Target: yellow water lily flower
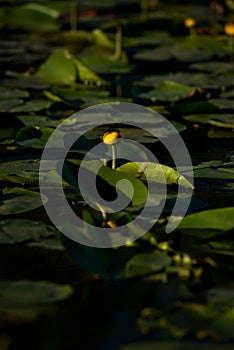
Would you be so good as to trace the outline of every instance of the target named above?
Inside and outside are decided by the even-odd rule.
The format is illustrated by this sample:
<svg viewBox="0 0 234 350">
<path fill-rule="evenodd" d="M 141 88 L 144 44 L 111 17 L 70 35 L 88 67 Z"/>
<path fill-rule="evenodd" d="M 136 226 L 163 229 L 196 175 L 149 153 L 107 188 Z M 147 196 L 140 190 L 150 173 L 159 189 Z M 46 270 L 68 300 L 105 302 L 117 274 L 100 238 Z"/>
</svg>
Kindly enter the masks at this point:
<svg viewBox="0 0 234 350">
<path fill-rule="evenodd" d="M 226 35 L 230 36 L 234 36 L 234 24 L 232 23 L 226 23 L 224 27 L 224 32 L 225 30 Z"/>
<path fill-rule="evenodd" d="M 184 21 L 184 23 L 185 27 L 189 29 L 194 27 L 196 23 L 195 19 L 191 18 L 186 18 Z"/>
<path fill-rule="evenodd" d="M 105 144 L 112 145 L 119 141 L 118 139 L 121 137 L 119 132 L 117 131 L 109 131 L 111 132 L 106 132 L 103 136 L 103 141 Z"/>
</svg>

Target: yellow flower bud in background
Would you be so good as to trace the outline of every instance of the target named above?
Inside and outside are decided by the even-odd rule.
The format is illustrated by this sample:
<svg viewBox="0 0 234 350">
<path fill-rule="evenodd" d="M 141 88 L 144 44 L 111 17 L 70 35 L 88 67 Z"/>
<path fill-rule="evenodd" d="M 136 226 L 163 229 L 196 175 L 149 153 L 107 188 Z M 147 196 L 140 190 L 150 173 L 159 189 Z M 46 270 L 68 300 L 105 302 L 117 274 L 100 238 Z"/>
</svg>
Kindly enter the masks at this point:
<svg viewBox="0 0 234 350">
<path fill-rule="evenodd" d="M 111 131 L 113 132 L 106 132 L 103 136 L 103 142 L 106 144 L 112 145 L 116 143 L 120 137 L 121 137 L 119 132 L 115 131 Z"/>
<path fill-rule="evenodd" d="M 189 29 L 194 27 L 196 23 L 195 19 L 191 18 L 188 18 L 184 20 L 184 23 L 185 27 Z"/>
<path fill-rule="evenodd" d="M 224 26 L 224 30 L 226 34 L 226 35 L 230 36 L 234 36 L 234 24 L 232 23 L 226 23 Z"/>
<path fill-rule="evenodd" d="M 107 222 L 107 224 L 110 228 L 114 228 L 118 227 L 118 225 L 116 221 L 113 221 L 111 220 Z"/>
</svg>

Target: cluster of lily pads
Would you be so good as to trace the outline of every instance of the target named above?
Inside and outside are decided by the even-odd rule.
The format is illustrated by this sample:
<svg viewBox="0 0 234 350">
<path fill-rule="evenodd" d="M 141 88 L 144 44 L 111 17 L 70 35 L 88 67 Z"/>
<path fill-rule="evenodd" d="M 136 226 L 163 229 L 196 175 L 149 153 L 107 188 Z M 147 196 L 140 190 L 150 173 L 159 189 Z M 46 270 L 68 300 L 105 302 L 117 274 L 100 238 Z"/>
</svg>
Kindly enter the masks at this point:
<svg viewBox="0 0 234 350">
<path fill-rule="evenodd" d="M 1 30 L 6 32 L 4 41 L 0 41 L 1 62 L 0 112 L 1 116 L 0 135 L 0 144 L 2 155 L 0 166 L 1 201 L 0 214 L 0 244 L 26 246 L 32 249 L 48 249 L 55 252 L 63 252 L 65 248 L 84 270 L 97 274 L 106 280 L 140 278 L 151 275 L 160 283 L 165 283 L 175 277 L 180 280 L 183 290 L 175 294 L 176 302 L 172 302 L 163 317 L 157 308 L 145 306 L 135 324 L 142 334 L 166 332 L 171 338 L 181 339 L 191 336 L 197 339 L 208 339 L 233 340 L 233 293 L 229 294 L 228 305 L 223 308 L 224 298 L 219 286 L 203 296 L 208 304 L 200 300 L 193 304 L 191 291 L 203 288 L 207 265 L 215 276 L 220 275 L 219 264 L 223 257 L 230 260 L 233 268 L 233 249 L 234 209 L 233 205 L 234 171 L 233 148 L 234 110 L 233 99 L 234 95 L 233 76 L 234 71 L 233 34 L 232 27 L 233 13 L 217 14 L 210 7 L 186 2 L 181 12 L 181 5 L 157 3 L 149 13 L 140 1 L 129 1 L 127 16 L 119 12 L 118 1 L 103 2 L 91 1 L 80 6 L 78 18 L 70 22 L 71 13 L 66 1 L 41 1 L 0 8 Z M 182 167 L 176 171 L 165 153 L 161 155 L 161 161 L 169 190 L 164 211 L 154 228 L 137 241 L 125 247 L 108 250 L 85 247 L 66 238 L 45 219 L 38 185 L 40 157 L 48 139 L 58 125 L 74 113 L 84 108 L 100 103 L 118 101 L 134 102 L 151 108 L 169 119 L 181 135 L 203 131 L 207 140 L 228 145 L 224 153 L 214 160 L 204 153 L 194 164 L 195 190 L 188 213 L 175 233 L 166 235 L 164 230 L 177 196 L 176 187 L 183 178 L 185 191 L 181 199 L 186 198 L 188 188 L 193 189 L 187 174 L 191 170 Z M 139 177 L 139 169 L 146 160 L 142 153 L 142 163 L 122 164 L 108 162 L 99 175 L 103 185 L 99 192 L 104 196 L 114 191 L 115 183 L 125 176 L 130 177 L 136 191 L 130 206 L 124 211 L 108 216 L 89 208 L 80 195 L 76 177 L 78 168 L 84 154 L 96 144 L 103 142 L 109 153 L 109 127 L 105 126 L 92 130 L 73 146 L 65 162 L 63 175 L 64 191 L 73 210 L 91 225 L 115 228 L 133 219 L 145 200 L 146 190 L 144 172 Z M 58 286 L 43 282 L 1 281 L 0 309 L 4 311 L 1 321 L 11 321 L 16 317 L 19 321 L 32 320 L 41 314 L 36 307 L 32 311 L 20 314 L 26 304 L 34 306 L 34 302 L 42 305 L 62 300 L 74 293 L 72 285 Z M 112 125 L 115 133 L 147 145 L 157 153 L 158 141 L 136 128 L 126 128 L 123 120 L 122 124 Z M 156 190 L 160 191 L 160 172 L 157 164 L 150 164 L 147 170 Z M 56 186 L 58 175 L 55 168 L 48 176 L 51 186 Z M 42 291 L 43 296 L 23 292 L 36 287 Z M 199 323 L 208 321 L 210 328 L 203 333 Z M 26 297 L 17 305 L 14 292 Z M 61 131 L 60 138 L 66 144 L 66 134 Z M 181 322 L 191 322 L 190 330 Z M 232 271 L 227 265 L 226 272 L 229 277 Z M 212 317 L 218 317 L 221 321 L 212 322 Z M 190 302 L 180 305 L 178 299 Z M 133 146 L 129 151 L 131 157 L 135 150 Z M 121 2 L 123 9 L 128 5 Z M 195 331 L 192 323 L 196 321 Z M 160 202 L 160 192 L 157 197 Z"/>
</svg>

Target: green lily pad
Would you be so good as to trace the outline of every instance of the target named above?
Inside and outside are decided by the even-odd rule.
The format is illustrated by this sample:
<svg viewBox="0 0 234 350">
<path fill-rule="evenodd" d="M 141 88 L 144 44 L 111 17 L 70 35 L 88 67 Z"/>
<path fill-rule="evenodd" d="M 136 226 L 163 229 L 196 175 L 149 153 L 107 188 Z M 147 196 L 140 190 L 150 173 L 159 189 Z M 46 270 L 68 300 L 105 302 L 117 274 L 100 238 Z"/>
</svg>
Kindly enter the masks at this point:
<svg viewBox="0 0 234 350">
<path fill-rule="evenodd" d="M 0 98 L 1 100 L 10 99 L 12 100 L 17 99 L 28 98 L 30 95 L 28 91 L 19 89 L 9 89 L 3 86 L 1 86 L 0 89 Z"/>
<path fill-rule="evenodd" d="M 54 236 L 57 232 L 55 228 L 46 224 L 43 222 L 26 219 L 17 218 L 15 219 L 5 219 L 0 222 L 0 244 L 10 244 L 21 243 L 29 241 L 34 241 L 36 242 L 44 238 Z"/>
<path fill-rule="evenodd" d="M 165 183 L 169 185 L 174 184 L 178 184 L 187 188 L 193 189 L 193 185 L 183 176 L 174 169 L 165 165 L 158 164 L 147 162 L 130 162 L 132 163 L 127 163 L 121 166 L 117 169 L 118 171 L 125 172 L 133 176 L 137 176 L 141 180 L 145 181 L 149 181 L 159 183 Z"/>
<path fill-rule="evenodd" d="M 204 113 L 208 113 L 217 112 L 219 108 L 210 102 L 204 101 L 195 101 L 197 102 L 185 103 L 179 103 L 170 105 L 166 107 L 168 111 L 169 111 L 172 113 L 176 113 L 184 115 L 186 114 L 191 115 L 191 114 Z"/>
<path fill-rule="evenodd" d="M 73 290 L 72 286 L 68 285 L 58 285 L 54 283 L 45 281 L 37 281 L 19 280 L 17 281 L 0 281 L 0 308 L 5 307 L 10 307 L 15 306 L 22 307 L 37 306 L 41 306 L 59 302 L 65 300 L 73 294 Z"/>
<path fill-rule="evenodd" d="M 173 43 L 173 38 L 167 31 L 157 30 L 142 30 L 139 36 L 138 34 L 137 34 L 131 37 L 125 36 L 124 35 L 123 42 L 124 46 L 131 47 L 135 47 L 139 48 L 141 46 L 150 46 L 155 47 L 155 45 L 160 45 L 164 46 L 169 45 Z"/>
<path fill-rule="evenodd" d="M 28 243 L 28 245 L 29 247 L 33 247 L 45 249 L 60 251 L 64 251 L 64 247 L 61 242 L 58 238 L 51 238 L 38 242 L 32 242 Z"/>
<path fill-rule="evenodd" d="M 22 213 L 33 210 L 42 206 L 42 202 L 40 193 L 32 191 L 19 188 L 10 189 L 8 188 L 4 188 L 0 197 L 1 206 L 0 209 L 0 215 L 10 215 Z"/>
<path fill-rule="evenodd" d="M 66 50 L 62 49 L 58 49 L 52 53 L 46 61 L 45 63 L 40 66 L 36 74 L 36 77 L 42 79 L 42 80 L 52 84 L 65 85 L 69 85 L 73 84 L 76 80 L 77 76 L 77 72 L 73 60 L 73 56 Z"/>
<path fill-rule="evenodd" d="M 196 229 L 201 230 L 205 229 L 226 231 L 234 228 L 234 207 L 227 207 L 225 208 L 213 209 L 207 210 L 197 213 L 187 215 L 182 221 L 179 225 L 179 229 Z"/>
<path fill-rule="evenodd" d="M 214 37 L 203 35 L 191 35 L 182 39 L 178 42 L 176 44 L 173 48 L 173 56 L 178 60 L 182 62 L 200 62 L 209 60 L 214 57 L 218 58 L 222 58 L 229 57 L 231 51 L 220 41 L 219 41 Z"/>
<path fill-rule="evenodd" d="M 114 50 L 114 44 L 109 38 L 101 29 L 97 28 L 91 32 L 91 39 L 92 41 L 95 45 L 104 49 L 110 50 Z"/>
<path fill-rule="evenodd" d="M 50 108 L 52 104 L 50 101 L 46 100 L 29 100 L 22 105 L 17 107 L 11 108 L 11 112 L 16 113 L 35 112 Z"/>
<path fill-rule="evenodd" d="M 17 144 L 27 147 L 38 149 L 44 148 L 50 136 L 53 132 L 54 128 L 42 126 L 43 127 L 38 127 L 34 128 L 29 126 L 25 126 L 24 128 L 20 129 L 16 136 L 16 140 Z M 63 138 L 64 134 L 62 131 L 58 133 L 58 137 L 59 137 Z"/>
<path fill-rule="evenodd" d="M 6 14 L 5 18 L 7 18 L 6 25 L 10 28 L 21 28 L 29 31 L 42 32 L 55 31 L 59 30 L 60 26 L 59 22 L 57 20 L 59 16 L 59 12 L 42 5 L 34 3 L 27 4 L 20 6 L 14 7 Z"/>
<path fill-rule="evenodd" d="M 138 276 L 142 276 L 146 274 L 159 272 L 160 271 L 167 266 L 171 265 L 171 259 L 166 253 L 162 252 L 157 252 L 157 251 L 153 253 L 143 253 L 134 255 L 131 259 L 127 262 L 125 270 L 125 276 L 126 278 L 130 278 Z"/>
<path fill-rule="evenodd" d="M 123 186 L 125 187 L 121 189 L 122 194 L 126 197 L 131 201 L 133 206 L 138 206 L 142 205 L 146 201 L 148 194 L 147 188 L 141 181 L 130 175 L 101 165 L 103 164 L 99 161 L 94 160 L 90 161 L 82 162 L 83 171 L 87 173 L 86 179 L 90 179 L 94 172 L 97 179 L 97 183 L 99 194 L 103 198 L 107 200 L 114 200 L 116 197 L 116 193 L 115 191 L 117 183 L 122 180 L 128 180 Z M 93 203 L 98 203 L 98 200 L 92 192 L 89 187 L 90 183 L 81 183 L 80 180 L 78 185 L 77 173 L 78 169 L 72 162 L 65 161 L 63 169 L 63 176 L 64 180 L 87 195 Z M 129 186 L 129 182 L 131 183 L 134 189 L 132 195 L 132 190 Z M 100 168 L 98 172 L 97 174 L 97 168 Z"/>
<path fill-rule="evenodd" d="M 234 339 L 233 329 L 234 315 L 234 309 L 233 307 L 231 308 L 223 313 L 223 314 L 219 316 L 219 318 L 215 320 L 212 326 L 221 336 L 223 338 L 227 340 Z"/>
<path fill-rule="evenodd" d="M 24 101 L 22 99 L 18 98 L 11 98 L 7 99 L 4 99 L 0 101 L 0 112 L 8 112 L 12 111 L 12 109 L 19 107 L 23 104 Z"/>
<path fill-rule="evenodd" d="M 234 115 L 230 114 L 222 114 L 213 113 L 209 114 L 200 114 L 190 115 L 183 117 L 185 119 L 194 122 L 205 124 L 208 124 L 206 123 L 213 125 L 217 127 L 225 128 L 229 128 L 233 129 L 234 127 Z"/>
<path fill-rule="evenodd" d="M 170 61 L 172 58 L 172 49 L 170 46 L 166 46 L 164 47 L 156 48 L 152 49 L 142 50 L 138 52 L 134 55 L 134 59 L 137 61 L 142 62 L 155 62 L 155 63 L 159 62 L 163 62 Z"/>
<path fill-rule="evenodd" d="M 139 94 L 138 98 L 146 100 L 149 100 L 153 102 L 158 101 L 175 101 L 181 98 L 186 97 L 193 93 L 195 89 L 196 88 L 185 85 L 180 84 L 173 81 L 167 80 L 165 80 L 152 90 L 148 92 Z"/>
<path fill-rule="evenodd" d="M 219 98 L 221 99 L 210 99 L 209 102 L 211 103 L 221 110 L 230 110 L 228 109 L 234 110 L 234 104 L 232 100 L 227 99 L 223 99 Z"/>
<path fill-rule="evenodd" d="M 68 50 L 62 49 L 57 49 L 51 54 L 44 64 L 41 65 L 35 76 L 51 84 L 58 85 L 70 85 L 74 84 L 77 79 L 83 82 L 88 82 L 100 84 L 105 83 L 102 79 L 89 69 L 69 52 Z"/>
<path fill-rule="evenodd" d="M 207 72 L 211 72 L 211 73 L 215 72 L 217 74 L 228 72 L 234 71 L 234 70 L 230 62 L 212 61 L 208 61 L 210 62 L 193 63 L 195 64 L 190 65 L 191 68 L 197 70 Z"/>
<path fill-rule="evenodd" d="M 102 55 L 98 55 L 92 54 L 94 55 L 85 55 L 81 57 L 81 62 L 85 64 L 90 69 L 98 74 L 122 74 L 131 72 L 134 67 L 134 66 L 118 60 L 114 60 L 109 57 L 109 58 Z"/>
<path fill-rule="evenodd" d="M 22 184 L 34 185 L 38 185 L 39 173 L 39 161 L 37 160 L 15 160 L 17 161 L 5 162 L 0 164 L 0 180 L 2 181 L 15 183 Z"/>
<path fill-rule="evenodd" d="M 21 120 L 25 126 L 36 127 L 46 126 L 49 127 L 57 127 L 61 122 L 61 120 L 54 119 L 50 117 L 42 115 L 17 115 L 17 119 Z"/>
</svg>

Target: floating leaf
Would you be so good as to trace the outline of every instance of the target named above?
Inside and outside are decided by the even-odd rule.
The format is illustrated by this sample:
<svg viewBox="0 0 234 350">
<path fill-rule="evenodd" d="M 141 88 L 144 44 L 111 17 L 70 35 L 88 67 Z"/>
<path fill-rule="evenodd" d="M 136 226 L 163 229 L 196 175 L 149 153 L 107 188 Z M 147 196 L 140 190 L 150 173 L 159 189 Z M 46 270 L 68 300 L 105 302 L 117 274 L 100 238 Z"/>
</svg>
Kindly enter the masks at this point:
<svg viewBox="0 0 234 350">
<path fill-rule="evenodd" d="M 27 219 L 16 218 L 14 219 L 5 219 L 0 222 L 0 244 L 12 244 L 25 242 L 30 241 L 37 241 L 47 237 L 54 236 L 57 232 L 53 226 L 50 226 L 41 221 L 35 221 Z"/>
<path fill-rule="evenodd" d="M 91 37 L 94 44 L 100 47 L 105 49 L 112 50 L 114 49 L 114 44 L 102 30 L 98 28 L 95 28 L 91 33 Z"/>
<path fill-rule="evenodd" d="M 45 281 L 35 281 L 19 280 L 17 281 L 0 281 L 0 307 L 6 307 L 19 306 L 17 307 L 41 306 L 59 302 L 69 297 L 73 294 L 73 290 L 72 286 L 68 285 L 58 285 L 54 283 Z"/>
<path fill-rule="evenodd" d="M 142 50 L 138 52 L 134 55 L 134 59 L 137 61 L 150 62 L 161 62 L 170 61 L 172 58 L 172 49 L 170 46 L 166 46 L 164 47 L 156 48 L 152 49 Z"/>
<path fill-rule="evenodd" d="M 0 112 L 10 112 L 13 108 L 17 108 L 19 106 L 23 104 L 23 100 L 18 98 L 10 98 L 8 99 L 2 99 L 0 102 Z"/>
<path fill-rule="evenodd" d="M 133 70 L 134 66 L 121 61 L 111 59 L 107 57 L 99 55 L 89 55 L 87 54 L 82 57 L 81 58 L 81 62 L 83 63 L 93 71 L 99 74 L 122 74 L 131 72 Z"/>
<path fill-rule="evenodd" d="M 77 70 L 78 76 L 80 81 L 87 83 L 96 83 L 99 85 L 100 85 L 104 84 L 104 80 L 102 79 L 96 74 L 92 71 L 79 60 L 75 58 L 73 58 L 73 62 Z"/>
<path fill-rule="evenodd" d="M 171 259 L 166 253 L 162 252 L 157 252 L 157 251 L 153 253 L 143 253 L 134 255 L 131 259 L 127 262 L 125 270 L 125 278 L 129 278 L 137 276 L 141 276 L 150 273 L 155 273 L 160 271 L 167 266 L 169 266 L 171 262 Z"/>
<path fill-rule="evenodd" d="M 29 247 L 33 247 L 45 249 L 60 251 L 64 251 L 64 247 L 61 242 L 58 238 L 51 238 L 44 240 L 40 242 L 34 242 L 28 243 L 28 245 Z"/>
<path fill-rule="evenodd" d="M 209 114 L 197 114 L 185 116 L 184 119 L 194 122 L 203 123 L 205 124 L 208 123 L 215 126 L 225 128 L 234 128 L 234 115 L 230 114 L 222 114 L 213 113 Z"/>
<path fill-rule="evenodd" d="M 62 49 L 57 49 L 52 53 L 44 64 L 42 64 L 36 74 L 36 78 L 37 77 L 43 80 L 52 84 L 59 85 L 70 85 L 74 84 L 78 77 L 79 81 L 85 82 L 98 83 L 102 84 L 104 81 L 98 76 L 89 69 L 76 58 L 70 54 L 68 50 Z"/>
<path fill-rule="evenodd" d="M 37 160 L 15 160 L 17 161 L 5 162 L 0 164 L 0 180 L 3 181 L 7 181 L 20 184 L 25 184 L 36 185 L 38 184 L 39 170 L 39 161 Z"/>
<path fill-rule="evenodd" d="M 230 230 L 234 228 L 234 207 L 225 207 L 227 208 L 222 208 L 206 210 L 198 213 L 190 214 L 184 217 L 182 221 L 179 226 L 180 229 L 201 229 L 220 230 L 225 231 Z"/>
<path fill-rule="evenodd" d="M 190 35 L 182 39 L 178 42 L 176 44 L 173 48 L 173 56 L 177 59 L 182 62 L 200 62 L 208 60 L 214 57 L 224 58 L 230 56 L 230 51 L 222 42 L 217 40 L 215 37 L 211 37 L 206 35 Z"/>
<path fill-rule="evenodd" d="M 19 188 L 9 189 L 10 188 L 6 188 L 2 190 L 2 193 L 0 197 L 1 206 L 0 207 L 0 215 L 10 215 L 17 214 L 25 212 L 30 211 L 39 207 L 42 206 L 42 202 L 40 193 L 32 191 Z"/>
<path fill-rule="evenodd" d="M 137 98 L 145 99 L 149 99 L 153 102 L 158 101 L 175 101 L 179 99 L 180 98 L 186 97 L 193 93 L 195 89 L 196 88 L 185 85 L 180 84 L 173 81 L 167 80 L 165 80 L 152 90 L 148 92 L 139 94 Z"/>
<path fill-rule="evenodd" d="M 185 103 L 181 103 L 173 104 L 169 106 L 166 107 L 168 111 L 169 111 L 173 113 L 183 114 L 183 115 L 187 114 L 192 115 L 190 114 L 203 113 L 209 113 L 216 112 L 218 111 L 218 107 L 217 107 L 213 104 L 211 102 L 203 101 L 195 101 L 197 102 Z"/>
<path fill-rule="evenodd" d="M 2 100 L 9 99 L 13 100 L 16 99 L 28 98 L 30 95 L 28 91 L 20 89 L 9 89 L 3 86 L 1 86 L 0 89 L 0 97 Z"/>
<path fill-rule="evenodd" d="M 11 112 L 17 113 L 34 112 L 35 112 L 50 108 L 50 107 L 52 104 L 50 101 L 46 100 L 29 100 L 22 105 L 17 107 L 11 108 Z"/>
<path fill-rule="evenodd" d="M 180 185 L 187 188 L 193 189 L 193 185 L 183 176 L 174 169 L 165 165 L 158 164 L 147 162 L 130 162 L 132 163 L 127 163 L 121 166 L 117 169 L 118 171 L 125 172 L 133 176 L 137 176 L 141 180 L 145 181 L 149 181 L 159 183 L 165 183 L 169 185 L 174 184 Z"/>
<path fill-rule="evenodd" d="M 36 78 L 37 77 L 49 83 L 57 85 L 70 85 L 75 82 L 77 77 L 77 73 L 76 68 L 73 61 L 73 57 L 67 50 L 63 49 L 57 49 L 51 54 L 44 64 L 42 64 L 36 74 Z"/>
<path fill-rule="evenodd" d="M 23 146 L 33 148 L 39 149 L 44 148 L 50 136 L 53 132 L 55 128 L 46 127 L 43 126 L 41 127 L 34 128 L 30 127 L 24 127 L 22 130 L 21 129 L 17 135 L 17 140 L 16 138 L 17 143 Z M 64 134 L 64 133 L 59 131 L 58 130 L 57 135 L 59 138 L 63 138 Z M 34 130 L 36 129 L 37 131 Z"/>
<path fill-rule="evenodd" d="M 233 329 L 234 315 L 234 308 L 230 308 L 230 309 L 226 311 L 221 315 L 220 315 L 218 319 L 215 320 L 213 324 L 213 328 L 225 339 L 234 339 Z"/>
<path fill-rule="evenodd" d="M 89 179 L 95 176 L 97 180 L 97 187 L 100 194 L 107 200 L 114 200 L 116 197 L 116 185 L 119 181 L 124 180 L 128 180 L 122 184 L 124 188 L 121 188 L 122 195 L 126 197 L 131 201 L 133 206 L 138 206 L 143 204 L 147 200 L 148 192 L 146 186 L 139 180 L 132 176 L 110 168 L 103 166 L 101 162 L 93 160 L 95 161 L 90 161 L 82 162 L 82 167 L 84 167 L 84 171 L 86 174 L 85 178 L 82 177 L 83 182 L 79 181 L 79 186 L 77 176 L 78 168 L 74 166 L 71 162 L 66 161 L 64 164 L 63 173 L 63 178 L 74 187 L 79 189 L 82 193 L 86 193 L 87 195 L 93 203 L 98 203 L 98 199 L 90 190 L 90 183 Z M 130 182 L 133 187 L 133 195 L 132 193 L 132 189 L 129 185 Z M 87 182 L 86 184 L 85 179 Z"/>
<path fill-rule="evenodd" d="M 46 31 L 46 32 L 50 31 L 54 31 L 58 30 L 60 26 L 57 20 L 59 13 L 54 10 L 42 5 L 33 3 L 15 7 L 14 7 L 6 14 L 5 18 L 7 18 L 6 23 L 8 27 L 13 28 L 20 28 L 31 31 L 40 32 Z"/>
</svg>

